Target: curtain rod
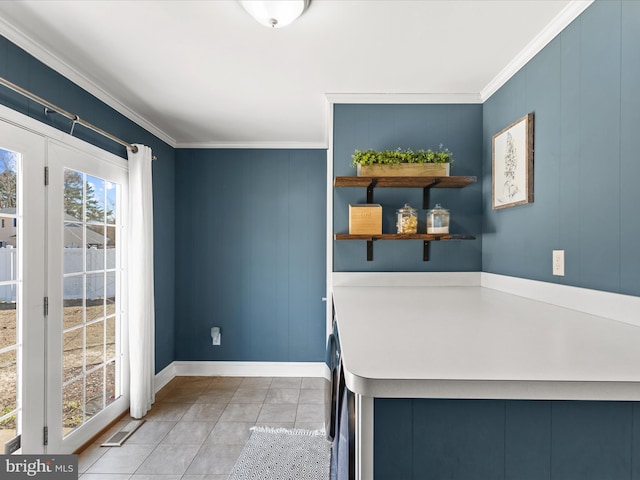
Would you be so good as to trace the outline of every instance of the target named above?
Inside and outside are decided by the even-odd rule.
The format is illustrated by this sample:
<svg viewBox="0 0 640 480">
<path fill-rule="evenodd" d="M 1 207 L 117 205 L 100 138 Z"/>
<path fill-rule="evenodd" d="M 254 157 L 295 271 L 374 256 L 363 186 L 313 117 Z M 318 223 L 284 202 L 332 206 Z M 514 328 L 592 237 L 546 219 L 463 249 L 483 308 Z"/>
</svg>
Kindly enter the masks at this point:
<svg viewBox="0 0 640 480">
<path fill-rule="evenodd" d="M 138 151 L 137 147 L 105 131 L 82 119 L 78 116 L 63 109 L 32 93 L 0 76 L 0 84 L 44 106 L 45 108 L 45 114 L 50 111 L 60 114 L 74 122 L 71 130 L 71 134 L 73 131 L 73 127 L 77 123 L 129 149 L 134 153 Z"/>
</svg>

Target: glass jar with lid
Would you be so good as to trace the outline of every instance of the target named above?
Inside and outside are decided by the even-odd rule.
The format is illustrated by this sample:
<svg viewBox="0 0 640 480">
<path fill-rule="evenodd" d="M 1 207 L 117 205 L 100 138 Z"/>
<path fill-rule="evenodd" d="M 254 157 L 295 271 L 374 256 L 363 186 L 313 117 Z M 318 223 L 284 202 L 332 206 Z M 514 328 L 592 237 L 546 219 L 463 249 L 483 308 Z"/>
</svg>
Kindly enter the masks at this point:
<svg viewBox="0 0 640 480">
<path fill-rule="evenodd" d="M 427 234 L 449 234 L 449 229 L 450 217 L 449 210 L 442 207 L 441 204 L 436 204 L 434 208 L 428 210 L 426 219 L 427 229 Z"/>
<path fill-rule="evenodd" d="M 401 208 L 396 211 L 397 217 L 397 234 L 416 234 L 417 232 L 418 219 L 416 210 L 407 204 L 406 204 Z"/>
</svg>

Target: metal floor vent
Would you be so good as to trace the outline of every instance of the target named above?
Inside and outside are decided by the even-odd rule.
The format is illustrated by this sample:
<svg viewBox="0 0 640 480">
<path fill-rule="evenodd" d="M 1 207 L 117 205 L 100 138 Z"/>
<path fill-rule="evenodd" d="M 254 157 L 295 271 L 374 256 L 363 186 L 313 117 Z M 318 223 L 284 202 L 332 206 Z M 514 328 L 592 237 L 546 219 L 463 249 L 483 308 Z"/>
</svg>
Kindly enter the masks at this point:
<svg viewBox="0 0 640 480">
<path fill-rule="evenodd" d="M 146 420 L 132 420 L 120 430 L 113 435 L 105 442 L 100 445 L 103 447 L 120 447 Z"/>
</svg>

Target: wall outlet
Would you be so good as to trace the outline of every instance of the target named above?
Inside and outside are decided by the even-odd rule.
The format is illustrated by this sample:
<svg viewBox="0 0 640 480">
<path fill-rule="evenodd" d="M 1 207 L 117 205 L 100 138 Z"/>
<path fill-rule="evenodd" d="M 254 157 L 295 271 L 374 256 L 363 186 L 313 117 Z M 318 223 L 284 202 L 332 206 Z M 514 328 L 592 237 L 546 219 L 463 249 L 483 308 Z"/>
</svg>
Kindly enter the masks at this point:
<svg viewBox="0 0 640 480">
<path fill-rule="evenodd" d="M 211 330 L 212 345 L 216 346 L 221 345 L 221 331 L 220 327 L 212 327 Z"/>
<path fill-rule="evenodd" d="M 553 265 L 552 270 L 553 276 L 564 276 L 564 250 L 553 250 L 552 259 Z"/>
</svg>

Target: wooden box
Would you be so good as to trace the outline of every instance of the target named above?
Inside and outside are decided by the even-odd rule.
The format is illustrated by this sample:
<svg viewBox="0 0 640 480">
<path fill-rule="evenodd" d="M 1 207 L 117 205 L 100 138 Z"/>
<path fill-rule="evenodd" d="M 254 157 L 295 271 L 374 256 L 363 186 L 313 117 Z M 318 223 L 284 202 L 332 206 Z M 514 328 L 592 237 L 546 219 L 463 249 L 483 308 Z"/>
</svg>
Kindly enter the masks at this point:
<svg viewBox="0 0 640 480">
<path fill-rule="evenodd" d="M 401 163 L 399 164 L 393 164 L 389 165 L 385 164 L 364 165 L 356 164 L 357 176 L 449 176 L 450 172 L 450 163 L 431 163 L 417 164 Z"/>
<path fill-rule="evenodd" d="M 382 207 L 378 204 L 349 204 L 349 234 L 382 234 Z"/>
</svg>

